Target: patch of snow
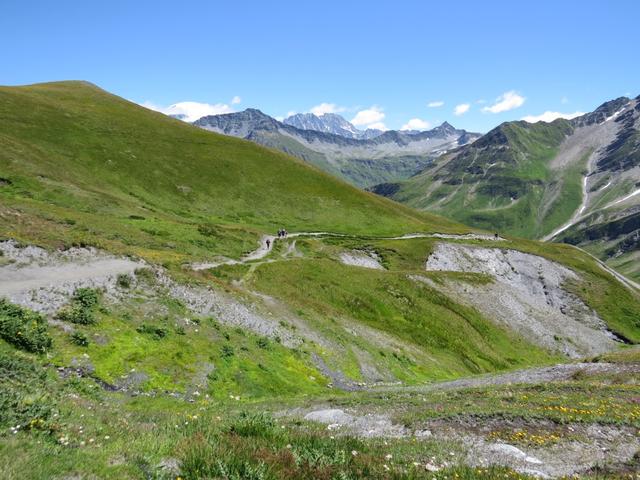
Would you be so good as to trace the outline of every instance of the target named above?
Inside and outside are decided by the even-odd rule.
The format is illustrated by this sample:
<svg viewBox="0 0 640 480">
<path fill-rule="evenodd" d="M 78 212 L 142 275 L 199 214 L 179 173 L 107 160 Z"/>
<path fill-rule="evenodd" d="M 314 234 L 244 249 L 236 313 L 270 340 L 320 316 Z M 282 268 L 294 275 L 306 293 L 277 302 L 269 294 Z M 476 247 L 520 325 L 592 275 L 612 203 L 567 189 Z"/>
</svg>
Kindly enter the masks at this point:
<svg viewBox="0 0 640 480">
<path fill-rule="evenodd" d="M 625 110 L 626 106 L 621 109 L 617 111 L 613 114 L 605 119 L 604 122 L 607 122 L 615 118 L 621 113 Z"/>
</svg>

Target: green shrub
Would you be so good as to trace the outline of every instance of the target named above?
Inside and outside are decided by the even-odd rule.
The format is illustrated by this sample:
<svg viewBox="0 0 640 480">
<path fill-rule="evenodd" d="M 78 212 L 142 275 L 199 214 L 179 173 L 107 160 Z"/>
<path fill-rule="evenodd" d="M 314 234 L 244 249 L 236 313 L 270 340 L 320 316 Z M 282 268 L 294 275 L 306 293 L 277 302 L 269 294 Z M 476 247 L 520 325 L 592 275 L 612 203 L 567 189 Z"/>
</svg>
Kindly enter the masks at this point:
<svg viewBox="0 0 640 480">
<path fill-rule="evenodd" d="M 70 303 L 62 307 L 58 312 L 56 316 L 60 320 L 83 325 L 89 325 L 94 324 L 98 321 L 95 316 L 95 311 L 99 301 L 99 292 L 95 289 L 85 287 L 76 289 Z"/>
<path fill-rule="evenodd" d="M 74 293 L 73 302 L 78 304 L 85 308 L 90 309 L 97 305 L 99 300 L 99 295 L 97 289 L 87 288 L 78 288 Z"/>
<path fill-rule="evenodd" d="M 132 279 L 130 275 L 126 274 L 118 274 L 116 283 L 118 287 L 125 289 L 127 289 L 131 287 Z"/>
<path fill-rule="evenodd" d="M 267 349 L 269 346 L 269 342 L 268 338 L 264 337 L 261 337 L 257 339 L 256 343 L 259 348 L 263 349 Z"/>
<path fill-rule="evenodd" d="M 219 235 L 218 230 L 216 226 L 211 224 L 202 224 L 198 226 L 198 231 L 200 234 L 204 236 L 211 237 Z"/>
<path fill-rule="evenodd" d="M 168 334 L 168 330 L 163 327 L 151 325 L 144 323 L 136 328 L 137 333 L 148 334 L 152 336 L 158 340 L 164 338 Z"/>
<path fill-rule="evenodd" d="M 233 347 L 229 345 L 223 345 L 221 349 L 221 356 L 224 358 L 228 358 L 233 357 L 235 353 Z"/>
<path fill-rule="evenodd" d="M 87 325 L 95 324 L 97 320 L 92 310 L 84 307 L 80 304 L 76 303 L 72 303 L 61 308 L 58 312 L 56 316 L 60 320 L 76 324 Z"/>
<path fill-rule="evenodd" d="M 52 342 L 48 332 L 46 319 L 41 315 L 28 309 L 12 304 L 3 299 L 0 299 L 0 335 L 4 340 L 20 349 L 37 353 L 43 353 L 50 347 Z"/>
<path fill-rule="evenodd" d="M 89 344 L 89 340 L 87 336 L 84 333 L 80 332 L 74 332 L 71 336 L 71 342 L 79 346 L 88 346 Z"/>
</svg>

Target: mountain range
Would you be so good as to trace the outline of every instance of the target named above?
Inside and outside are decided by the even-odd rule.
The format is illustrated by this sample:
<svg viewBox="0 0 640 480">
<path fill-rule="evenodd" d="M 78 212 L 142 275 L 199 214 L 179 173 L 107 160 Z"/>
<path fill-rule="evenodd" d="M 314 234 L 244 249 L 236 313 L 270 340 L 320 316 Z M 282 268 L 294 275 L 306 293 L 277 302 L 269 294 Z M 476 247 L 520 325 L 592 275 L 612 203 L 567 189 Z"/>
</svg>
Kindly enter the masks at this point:
<svg viewBox="0 0 640 480">
<path fill-rule="evenodd" d="M 526 237 L 566 242 L 582 246 L 634 278 L 640 278 L 640 97 L 633 99 L 622 97 L 603 104 L 592 112 L 570 120 L 558 119 L 550 123 L 505 122 L 473 143 L 456 149 L 441 156 L 417 175 L 405 181 L 380 184 L 371 190 L 416 208 L 439 213 L 470 225 Z"/>
<path fill-rule="evenodd" d="M 193 124 L 204 129 L 253 141 L 262 145 L 278 149 L 302 159 L 359 187 L 366 187 L 385 182 L 407 179 L 431 163 L 435 157 L 453 148 L 472 142 L 481 135 L 454 128 L 446 122 L 430 131 L 418 132 L 388 131 L 384 132 L 368 130 L 362 133 L 338 114 L 327 114 L 320 116 L 309 114 L 298 114 L 280 122 L 256 109 L 248 109 L 242 112 L 203 117 Z"/>
<path fill-rule="evenodd" d="M 316 115 L 312 113 L 300 113 L 288 117 L 283 120 L 283 123 L 304 130 L 313 130 L 342 136 L 347 138 L 362 139 L 371 139 L 385 132 L 383 130 L 375 129 L 368 129 L 364 131 L 359 130 L 355 126 L 339 115 L 334 113 L 327 113 L 320 115 Z"/>
</svg>

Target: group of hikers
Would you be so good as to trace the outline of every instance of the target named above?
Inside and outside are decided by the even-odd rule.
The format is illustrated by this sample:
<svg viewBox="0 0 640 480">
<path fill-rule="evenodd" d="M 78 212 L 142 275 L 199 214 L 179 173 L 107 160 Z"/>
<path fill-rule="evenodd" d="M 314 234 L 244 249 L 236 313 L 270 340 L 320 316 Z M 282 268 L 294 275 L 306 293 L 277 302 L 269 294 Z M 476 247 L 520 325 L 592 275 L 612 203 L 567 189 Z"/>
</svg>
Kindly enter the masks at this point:
<svg viewBox="0 0 640 480">
<path fill-rule="evenodd" d="M 282 229 L 279 229 L 277 234 L 279 239 L 286 238 L 288 234 L 288 233 L 284 228 L 280 228 Z M 268 238 L 267 237 L 266 243 L 267 249 L 269 249 L 271 244 L 271 240 Z"/>
</svg>

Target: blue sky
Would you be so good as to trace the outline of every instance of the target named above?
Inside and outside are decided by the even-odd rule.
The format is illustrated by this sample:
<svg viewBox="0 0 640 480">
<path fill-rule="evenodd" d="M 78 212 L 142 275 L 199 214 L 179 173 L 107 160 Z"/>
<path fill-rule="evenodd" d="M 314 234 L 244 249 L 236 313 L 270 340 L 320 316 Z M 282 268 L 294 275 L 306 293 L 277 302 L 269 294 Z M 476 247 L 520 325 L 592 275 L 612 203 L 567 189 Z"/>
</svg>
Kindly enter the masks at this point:
<svg viewBox="0 0 640 480">
<path fill-rule="evenodd" d="M 551 112 L 567 114 L 589 111 L 607 99 L 640 93 L 640 63 L 638 59 L 640 2 L 634 0 L 554 1 L 359 2 L 355 1 L 290 2 L 242 1 L 56 1 L 3 0 L 0 9 L 0 84 L 11 85 L 68 79 L 85 79 L 128 99 L 161 108 L 180 102 L 198 102 L 207 105 L 185 105 L 191 115 L 256 107 L 273 116 L 286 116 L 290 112 L 322 111 L 337 111 L 363 128 L 380 123 L 389 128 L 434 125 L 446 120 L 459 127 L 485 132 L 501 122 Z"/>
</svg>

